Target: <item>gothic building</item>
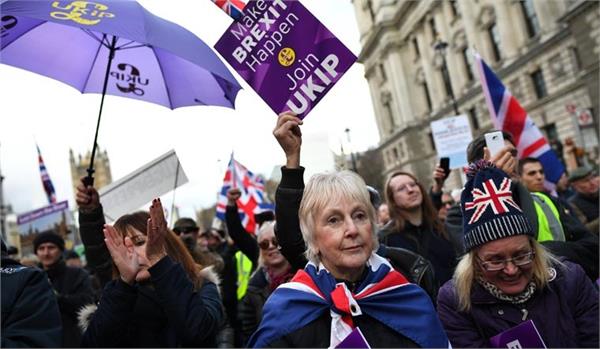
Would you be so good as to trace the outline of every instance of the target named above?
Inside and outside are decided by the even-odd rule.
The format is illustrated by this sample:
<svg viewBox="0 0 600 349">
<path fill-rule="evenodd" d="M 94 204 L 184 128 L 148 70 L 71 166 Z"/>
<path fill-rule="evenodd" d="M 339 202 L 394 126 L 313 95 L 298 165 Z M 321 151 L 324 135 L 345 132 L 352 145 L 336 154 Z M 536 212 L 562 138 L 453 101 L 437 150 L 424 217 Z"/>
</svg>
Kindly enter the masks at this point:
<svg viewBox="0 0 600 349">
<path fill-rule="evenodd" d="M 353 0 L 363 48 L 358 59 L 363 63 L 373 99 L 376 120 L 381 140 L 378 148 L 384 160 L 384 175 L 400 168 L 414 173 L 423 180 L 428 181 L 437 160 L 429 122 L 455 114 L 451 96 L 454 96 L 459 113 L 468 115 L 474 138 L 492 128 L 491 122 L 470 49 L 476 50 L 517 98 L 552 144 L 561 142 L 570 137 L 588 150 L 597 154 L 598 148 L 597 130 L 599 105 L 598 70 L 599 65 L 600 19 L 597 2 L 576 0 L 425 0 L 419 1 L 397 0 Z M 458 187 L 461 180 L 455 172 L 447 184 L 452 187 Z M 442 72 L 444 57 L 448 72 L 446 80 Z M 447 43 L 445 50 L 440 50 L 440 43 Z M 586 114 L 592 117 L 582 122 Z"/>
<path fill-rule="evenodd" d="M 94 185 L 97 190 L 111 183 L 112 181 L 109 158 L 106 150 L 102 151 L 98 145 L 95 156 L 94 165 L 95 170 L 94 177 Z M 72 149 L 70 149 L 69 159 L 73 186 L 73 192 L 75 195 L 77 185 L 79 185 L 81 177 L 87 176 L 87 169 L 89 166 L 91 156 L 91 152 L 89 151 L 83 156 L 79 153 L 76 159 Z"/>
</svg>

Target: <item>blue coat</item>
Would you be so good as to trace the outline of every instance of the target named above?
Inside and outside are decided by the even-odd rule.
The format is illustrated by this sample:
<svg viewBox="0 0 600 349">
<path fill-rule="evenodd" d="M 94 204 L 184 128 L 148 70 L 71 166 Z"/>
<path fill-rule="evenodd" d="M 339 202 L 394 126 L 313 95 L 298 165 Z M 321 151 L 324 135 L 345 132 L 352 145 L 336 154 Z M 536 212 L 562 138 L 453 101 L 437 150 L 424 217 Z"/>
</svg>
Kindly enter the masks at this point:
<svg viewBox="0 0 600 349">
<path fill-rule="evenodd" d="M 598 335 L 598 291 L 579 265 L 564 261 L 565 267 L 556 266 L 556 276 L 543 290 L 537 290 L 534 296 L 523 306 L 527 311 L 526 319 L 521 307 L 496 299 L 478 284 L 473 287 L 471 298 L 471 310 L 467 312 L 459 311 L 454 281 L 450 280 L 440 290 L 438 296 L 438 313 L 453 347 L 490 347 L 489 338 L 526 320 L 532 319 L 548 348 L 584 347 L 597 348 L 599 344 Z"/>
</svg>

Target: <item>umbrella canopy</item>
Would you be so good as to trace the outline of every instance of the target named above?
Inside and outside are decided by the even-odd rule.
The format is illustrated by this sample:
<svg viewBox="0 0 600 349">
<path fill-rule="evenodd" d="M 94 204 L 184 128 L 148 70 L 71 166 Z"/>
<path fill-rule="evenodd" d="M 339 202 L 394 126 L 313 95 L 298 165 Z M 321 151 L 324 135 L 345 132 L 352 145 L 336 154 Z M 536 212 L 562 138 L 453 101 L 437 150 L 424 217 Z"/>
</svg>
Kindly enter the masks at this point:
<svg viewBox="0 0 600 349">
<path fill-rule="evenodd" d="M 233 108 L 236 95 L 241 87 L 212 49 L 191 32 L 180 26 L 152 14 L 135 1 L 126 0 L 74 1 L 18 1 L 4 1 L 0 6 L 2 30 L 0 34 L 0 63 L 17 67 L 59 80 L 84 93 L 102 93 L 105 82 L 107 94 L 142 100 L 173 108 L 196 105 L 213 105 Z"/>
</svg>

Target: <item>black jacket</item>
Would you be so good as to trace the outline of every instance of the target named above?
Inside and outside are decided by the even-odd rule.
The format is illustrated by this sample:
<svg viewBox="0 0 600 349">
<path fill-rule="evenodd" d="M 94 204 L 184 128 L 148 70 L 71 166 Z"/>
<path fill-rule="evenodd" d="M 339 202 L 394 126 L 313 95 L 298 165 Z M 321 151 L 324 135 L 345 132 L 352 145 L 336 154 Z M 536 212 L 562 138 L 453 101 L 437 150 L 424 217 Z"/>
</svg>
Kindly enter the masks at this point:
<svg viewBox="0 0 600 349">
<path fill-rule="evenodd" d="M 90 212 L 85 212 L 79 211 L 79 222 L 81 239 L 85 247 L 85 252 L 88 270 L 94 275 L 99 282 L 102 289 L 108 282 L 112 280 L 112 259 L 108 250 L 104 242 L 103 227 L 105 221 L 102 206 Z"/>
<path fill-rule="evenodd" d="M 45 271 L 51 283 L 57 299 L 62 321 L 63 331 L 63 347 L 79 347 L 81 339 L 81 332 L 78 326 L 77 312 L 84 306 L 95 301 L 95 292 L 92 286 L 90 276 L 84 269 L 66 266 L 65 262 L 61 259 L 54 265 Z"/>
<path fill-rule="evenodd" d="M 293 271 L 302 269 L 306 266 L 307 260 L 304 254 L 306 247 L 301 233 L 298 213 L 304 190 L 304 182 L 303 178 L 304 168 L 292 169 L 281 167 L 282 176 L 281 181 L 276 191 L 275 202 L 277 222 L 275 228 L 275 232 L 282 255 L 289 261 Z M 388 259 L 395 269 L 402 273 L 410 282 L 419 284 L 428 294 L 435 301 L 438 287 L 430 263 L 422 257 L 413 252 L 398 248 L 388 249 L 381 245 L 376 254 Z"/>
<path fill-rule="evenodd" d="M 1 348 L 24 347 L 46 347 L 55 348 L 62 347 L 62 329 L 60 315 L 57 302 L 47 278 L 42 270 L 23 266 L 17 262 L 3 256 L 1 262 L 0 274 L 1 278 Z"/>
<path fill-rule="evenodd" d="M 247 290 L 245 295 L 239 304 L 239 310 L 238 317 L 241 323 L 241 327 L 243 339 L 243 343 L 246 344 L 251 336 L 258 327 L 262 319 L 262 309 L 270 293 L 268 280 L 264 270 L 262 267 L 257 269 L 250 279 Z"/>
<path fill-rule="evenodd" d="M 92 316 L 89 325 L 83 336 L 82 347 L 215 347 L 215 340 L 223 315 L 222 309 L 216 285 L 206 279 L 199 290 L 195 290 L 183 267 L 166 256 L 148 270 L 151 276 L 151 285 L 129 285 L 120 280 L 113 280 L 106 285 L 96 312 Z"/>
</svg>

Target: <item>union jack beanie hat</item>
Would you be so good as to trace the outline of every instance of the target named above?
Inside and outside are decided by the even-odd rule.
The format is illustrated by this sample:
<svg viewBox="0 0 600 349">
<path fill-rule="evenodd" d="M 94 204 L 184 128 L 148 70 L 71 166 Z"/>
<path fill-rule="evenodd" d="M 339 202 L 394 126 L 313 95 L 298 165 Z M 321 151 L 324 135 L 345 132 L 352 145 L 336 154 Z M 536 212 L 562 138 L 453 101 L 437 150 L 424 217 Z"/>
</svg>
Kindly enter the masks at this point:
<svg viewBox="0 0 600 349">
<path fill-rule="evenodd" d="M 466 251 L 489 242 L 516 235 L 525 235 L 534 236 L 533 230 L 528 220 L 514 200 L 511 188 L 512 181 L 506 174 L 488 161 L 481 160 L 470 165 L 467 174 L 468 179 L 461 196 L 461 208 L 463 215 L 464 246 Z"/>
</svg>

